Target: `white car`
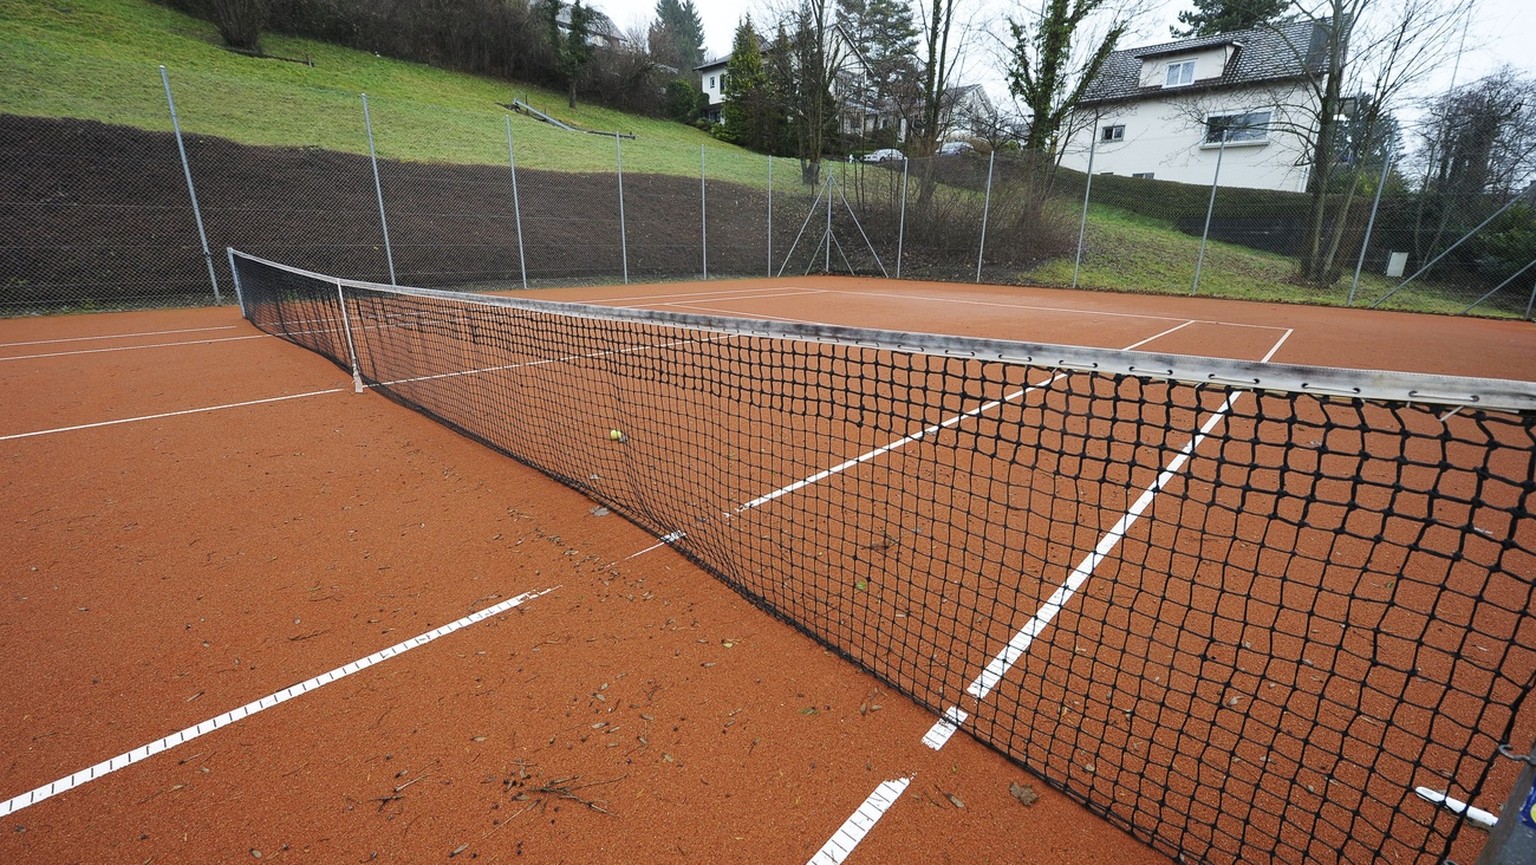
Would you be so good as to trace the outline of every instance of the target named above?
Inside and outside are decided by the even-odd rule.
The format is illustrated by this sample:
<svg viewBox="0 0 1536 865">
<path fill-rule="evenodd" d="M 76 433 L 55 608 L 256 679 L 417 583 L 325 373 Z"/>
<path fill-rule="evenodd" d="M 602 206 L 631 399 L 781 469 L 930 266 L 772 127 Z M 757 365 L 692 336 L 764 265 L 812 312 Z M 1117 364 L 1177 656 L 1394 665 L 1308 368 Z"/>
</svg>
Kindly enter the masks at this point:
<svg viewBox="0 0 1536 865">
<path fill-rule="evenodd" d="M 883 148 L 872 151 L 861 158 L 864 162 L 873 163 L 902 160 L 904 156 L 900 150 L 893 148 Z"/>
</svg>

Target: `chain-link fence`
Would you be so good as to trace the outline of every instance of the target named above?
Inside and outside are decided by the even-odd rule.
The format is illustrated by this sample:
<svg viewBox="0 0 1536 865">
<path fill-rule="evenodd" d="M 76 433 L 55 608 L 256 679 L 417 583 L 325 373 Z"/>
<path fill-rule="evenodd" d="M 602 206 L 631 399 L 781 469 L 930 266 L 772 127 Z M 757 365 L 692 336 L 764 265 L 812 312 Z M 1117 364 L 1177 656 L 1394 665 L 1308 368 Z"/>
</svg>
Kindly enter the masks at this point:
<svg viewBox="0 0 1536 865">
<path fill-rule="evenodd" d="M 318 86 L 271 105 L 243 80 L 145 69 L 145 78 L 115 92 L 142 116 L 158 112 L 166 121 L 158 130 L 0 114 L 0 151 L 9 169 L 0 180 L 0 271 L 6 278 L 0 313 L 220 301 L 231 289 L 222 251 L 227 245 L 318 270 L 381 282 L 490 291 L 566 283 L 833 273 L 1204 295 L 1529 317 L 1536 292 L 1534 206 L 1513 196 L 1441 196 L 1365 183 L 1322 197 L 1224 185 L 1218 167 L 1206 185 L 1055 169 L 1006 150 L 884 162 L 774 159 L 711 143 L 684 153 L 675 145 L 624 135 L 565 132 L 552 149 L 546 126 L 524 107 L 433 107 L 398 95 L 368 96 Z M 246 129 L 245 143 L 212 133 Z"/>
</svg>

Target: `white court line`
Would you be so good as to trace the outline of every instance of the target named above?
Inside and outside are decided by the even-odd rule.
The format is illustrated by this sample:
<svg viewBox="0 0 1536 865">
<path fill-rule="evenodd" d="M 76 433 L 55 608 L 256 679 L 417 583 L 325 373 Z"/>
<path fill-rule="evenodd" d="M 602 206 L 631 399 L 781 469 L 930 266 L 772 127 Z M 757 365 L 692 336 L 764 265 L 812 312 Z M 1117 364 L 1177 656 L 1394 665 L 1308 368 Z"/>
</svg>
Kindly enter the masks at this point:
<svg viewBox="0 0 1536 865">
<path fill-rule="evenodd" d="M 1035 311 L 1071 313 L 1084 316 L 1093 315 L 1115 317 L 1173 321 L 1179 319 L 1175 316 L 1127 313 L 1093 309 L 1049 306 L 973 300 L 960 298 L 907 294 L 897 294 L 874 292 L 859 292 L 836 289 L 827 289 L 827 293 L 834 293 L 894 299 L 912 299 L 936 302 Z M 1252 324 L 1217 320 L 1194 320 L 1195 323 L 1274 330 L 1288 330 L 1285 326 Z"/>
<path fill-rule="evenodd" d="M 1033 392 L 1050 386 L 1065 377 L 1068 373 L 1058 373 L 1046 381 L 1018 390 L 905 436 L 829 468 L 753 499 L 737 507 L 734 512 L 741 513 L 813 484 L 959 423 L 963 420 L 983 414 L 1006 403 L 1013 402 Z M 1187 326 L 1194 322 L 1187 321 L 1131 345 L 1122 350 L 1132 350 Z"/>
<path fill-rule="evenodd" d="M 808 860 L 808 865 L 841 865 L 884 814 L 900 797 L 911 781 L 910 776 L 882 782 L 875 789 L 823 846 L 819 851 Z"/>
<path fill-rule="evenodd" d="M 1038 636 L 1052 621 L 1094 572 L 1098 566 L 1115 548 L 1165 485 L 1177 474 L 1214 427 L 1222 420 L 1245 392 L 1241 391 L 1225 398 L 1222 405 L 1167 465 L 1088 555 L 1080 562 L 1035 615 L 1028 621 L 970 684 L 965 691 L 978 700 L 983 699 L 1002 679 Z M 955 730 L 943 728 L 958 726 L 947 711 L 923 739 L 937 751 Z M 1288 328 L 1259 362 L 1269 362 L 1295 330 Z M 965 715 L 956 707 L 949 711 L 957 713 L 961 724 Z"/>
<path fill-rule="evenodd" d="M 555 590 L 556 586 L 522 594 L 324 673 L 152 742 L 0 803 L 0 818 L 8 815 L 201 736 L 372 666 L 378 663 L 520 605 Z"/>
<path fill-rule="evenodd" d="M 679 301 L 665 304 L 666 306 L 682 310 L 724 315 L 738 317 L 742 311 L 728 308 L 718 308 L 697 304 Z M 752 317 L 757 319 L 770 320 L 789 323 L 816 325 L 825 324 L 825 322 L 759 313 L 753 313 Z"/>
<path fill-rule="evenodd" d="M 826 293 L 825 289 L 791 287 L 757 286 L 758 287 L 735 289 L 724 289 L 694 292 L 677 292 L 580 301 L 575 302 L 593 305 L 616 304 L 634 301 L 654 301 L 666 298 L 730 299 L 729 295 L 737 295 L 768 291 L 794 291 L 804 294 Z"/>
<path fill-rule="evenodd" d="M 198 345 L 247 340 L 273 338 L 268 334 L 262 334 L 154 344 L 100 348 L 4 357 L 0 357 L 0 362 L 60 357 L 104 353 L 130 351 L 144 349 Z"/>
<path fill-rule="evenodd" d="M 228 409 L 237 408 L 342 392 L 349 388 L 332 388 L 322 390 L 219 405 L 199 407 L 150 415 L 118 419 L 0 436 L 0 441 L 6 441 L 44 435 L 103 427 Z"/>
<path fill-rule="evenodd" d="M 202 332 L 218 330 L 238 329 L 238 325 L 227 325 L 196 328 L 190 328 L 145 332 L 140 332 L 66 338 L 61 338 L 0 343 L 0 348 L 18 347 L 23 346 L 101 340 L 134 338 L 148 336 L 157 336 L 182 333 Z"/>
</svg>

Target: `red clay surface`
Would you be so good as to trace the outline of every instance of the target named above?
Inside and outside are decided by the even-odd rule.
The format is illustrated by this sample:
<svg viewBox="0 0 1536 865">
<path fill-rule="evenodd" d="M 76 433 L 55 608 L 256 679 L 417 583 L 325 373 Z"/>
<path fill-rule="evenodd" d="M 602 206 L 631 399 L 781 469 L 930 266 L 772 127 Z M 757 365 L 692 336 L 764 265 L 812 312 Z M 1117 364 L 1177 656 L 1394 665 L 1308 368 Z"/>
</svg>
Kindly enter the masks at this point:
<svg viewBox="0 0 1536 865">
<path fill-rule="evenodd" d="M 0 383 L 8 397 L 0 437 L 319 391 L 297 399 L 2 440 L 0 662 L 8 686 L 0 703 L 0 799 L 12 797 L 525 591 L 553 590 L 515 609 L 10 815 L 0 825 L 0 861 L 434 861 L 805 862 L 883 779 L 913 776 L 913 784 L 847 861 L 1161 862 L 1166 860 L 961 734 L 937 753 L 919 743 L 934 718 L 751 605 L 665 548 L 649 535 L 552 481 L 373 394 L 353 395 L 347 375 L 313 354 L 256 333 L 229 308 L 0 321 Z M 1275 361 L 1536 379 L 1536 330 L 1528 323 L 1023 289 L 826 279 L 553 290 L 536 296 L 1111 347 L 1258 359 L 1289 331 Z M 1028 808 L 1009 795 L 1010 783 L 1029 784 L 1041 798 Z M 186 345 L 66 355 L 174 342 Z"/>
</svg>

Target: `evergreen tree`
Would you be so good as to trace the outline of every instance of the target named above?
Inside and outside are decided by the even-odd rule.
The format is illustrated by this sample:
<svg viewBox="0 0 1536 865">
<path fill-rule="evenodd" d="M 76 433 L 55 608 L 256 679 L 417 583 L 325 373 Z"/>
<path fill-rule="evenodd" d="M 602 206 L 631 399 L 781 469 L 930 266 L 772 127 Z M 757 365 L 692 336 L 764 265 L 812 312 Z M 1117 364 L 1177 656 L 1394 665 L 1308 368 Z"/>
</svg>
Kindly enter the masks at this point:
<svg viewBox="0 0 1536 865">
<path fill-rule="evenodd" d="M 768 127 L 769 100 L 767 90 L 768 80 L 762 57 L 759 38 L 747 16 L 737 29 L 722 88 L 724 100 L 721 110 L 722 125 L 717 134 L 721 139 L 758 151 L 768 150 L 771 145 L 771 133 Z"/>
<path fill-rule="evenodd" d="M 648 34 L 649 48 L 654 59 L 661 63 L 673 66 L 681 72 L 690 72 L 705 61 L 704 40 L 702 22 L 692 0 L 658 0 L 655 12 L 658 19 L 652 24 Z"/>
<path fill-rule="evenodd" d="M 919 29 L 915 26 L 912 5 L 896 0 L 838 0 L 840 25 L 857 47 L 864 66 L 869 100 L 883 111 L 891 111 L 909 121 L 920 99 L 917 59 Z"/>
<path fill-rule="evenodd" d="M 577 108 L 576 90 L 578 78 L 593 57 L 593 51 L 589 41 L 591 33 L 592 10 L 577 0 L 569 7 L 568 25 L 562 31 L 560 13 L 563 7 L 561 0 L 547 0 L 545 7 L 549 37 L 554 56 L 554 71 L 567 87 L 569 108 Z"/>
<path fill-rule="evenodd" d="M 1276 22 L 1292 5 L 1291 0 L 1193 0 L 1196 9 L 1179 12 L 1177 18 L 1186 29 L 1170 28 L 1174 37 L 1201 37 L 1256 28 L 1264 24 Z"/>
</svg>

